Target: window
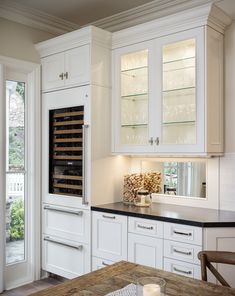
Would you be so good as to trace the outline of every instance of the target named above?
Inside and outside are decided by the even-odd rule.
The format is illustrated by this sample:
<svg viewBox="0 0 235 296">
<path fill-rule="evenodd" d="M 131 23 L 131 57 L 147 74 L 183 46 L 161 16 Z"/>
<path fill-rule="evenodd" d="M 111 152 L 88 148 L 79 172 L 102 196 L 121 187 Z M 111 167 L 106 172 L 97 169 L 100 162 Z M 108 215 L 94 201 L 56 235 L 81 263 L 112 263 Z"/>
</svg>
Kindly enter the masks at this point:
<svg viewBox="0 0 235 296">
<path fill-rule="evenodd" d="M 25 125 L 25 89 L 26 87 L 25 82 L 19 81 L 7 80 L 6 83 L 6 149 L 6 197 L 6 265 L 11 264 L 25 260 L 25 187 L 26 167 L 25 156 L 26 152 L 25 141 L 26 134 Z"/>
</svg>

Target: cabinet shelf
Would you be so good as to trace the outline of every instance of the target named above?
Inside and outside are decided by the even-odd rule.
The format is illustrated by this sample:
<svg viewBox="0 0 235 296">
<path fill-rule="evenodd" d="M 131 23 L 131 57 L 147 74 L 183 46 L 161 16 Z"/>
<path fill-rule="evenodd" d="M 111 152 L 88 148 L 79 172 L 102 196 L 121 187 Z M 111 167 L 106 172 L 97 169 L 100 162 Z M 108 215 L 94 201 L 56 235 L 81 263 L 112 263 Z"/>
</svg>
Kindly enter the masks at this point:
<svg viewBox="0 0 235 296">
<path fill-rule="evenodd" d="M 197 87 L 193 86 L 189 86 L 191 87 L 180 88 L 165 90 L 163 90 L 163 93 L 176 92 L 186 90 L 194 89 Z"/>
<path fill-rule="evenodd" d="M 192 125 L 196 123 L 196 121 L 194 120 L 192 121 L 180 121 L 166 122 L 161 123 L 164 125 Z"/>
<path fill-rule="evenodd" d="M 132 71 L 136 71 L 144 69 L 147 69 L 149 67 L 147 66 L 141 66 L 143 67 L 138 67 L 124 70 L 121 70 L 121 73 L 127 73 Z"/>
<path fill-rule="evenodd" d="M 163 64 L 168 64 L 178 62 L 185 61 L 193 59 L 195 59 L 195 56 L 190 57 L 184 58 L 179 59 L 171 60 L 163 62 Z"/>
<path fill-rule="evenodd" d="M 69 175 L 59 175 L 53 174 L 53 178 L 56 179 L 72 180 L 77 180 L 82 181 L 82 177 L 81 176 Z"/>
<path fill-rule="evenodd" d="M 125 124 L 121 125 L 121 127 L 128 128 L 141 128 L 146 127 L 149 125 L 147 124 Z"/>
<path fill-rule="evenodd" d="M 141 93 L 139 94 L 133 94 L 122 96 L 121 97 L 122 99 L 127 100 L 146 100 L 146 101 L 149 99 L 144 97 L 149 95 L 147 94 L 149 93 Z"/>
</svg>

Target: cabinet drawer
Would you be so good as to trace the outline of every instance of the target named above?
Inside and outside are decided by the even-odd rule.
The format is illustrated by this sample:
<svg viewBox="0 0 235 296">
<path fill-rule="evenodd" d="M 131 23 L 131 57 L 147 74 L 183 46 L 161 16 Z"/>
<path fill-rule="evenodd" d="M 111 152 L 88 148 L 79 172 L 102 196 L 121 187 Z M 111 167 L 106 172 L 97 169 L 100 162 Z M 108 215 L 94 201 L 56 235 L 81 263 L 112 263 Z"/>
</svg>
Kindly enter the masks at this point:
<svg viewBox="0 0 235 296">
<path fill-rule="evenodd" d="M 84 244 L 61 239 L 56 237 L 48 236 L 44 236 L 43 239 L 42 262 L 42 266 L 43 270 L 59 275 L 63 277 L 71 279 L 84 274 L 90 272 L 90 253 L 88 245 Z"/>
<path fill-rule="evenodd" d="M 130 232 L 145 235 L 162 238 L 163 236 L 163 222 L 146 219 L 137 218 L 129 217 L 128 230 Z"/>
<path fill-rule="evenodd" d="M 171 259 L 176 259 L 187 262 L 196 264 L 200 264 L 200 262 L 197 256 L 198 252 L 199 252 L 203 249 L 202 248 L 201 246 L 192 245 L 174 241 L 164 240 L 164 257 L 173 258 Z"/>
<path fill-rule="evenodd" d="M 107 266 L 110 265 L 114 264 L 115 262 L 108 260 L 100 258 L 94 257 L 92 257 L 92 271 L 94 271 Z"/>
<path fill-rule="evenodd" d="M 90 212 L 86 210 L 81 209 L 69 208 L 57 206 L 47 204 L 43 204 L 43 233 L 48 235 L 57 236 L 67 240 L 77 241 L 82 242 L 87 242 L 88 244 L 90 231 L 89 227 L 90 223 Z"/>
<path fill-rule="evenodd" d="M 126 260 L 127 258 L 127 217 L 125 216 L 117 215 L 109 213 L 97 212 L 92 212 L 92 250 L 93 254 L 92 255 L 97 257 L 102 258 L 113 261 Z"/>
<path fill-rule="evenodd" d="M 128 236 L 128 260 L 135 263 L 140 264 L 147 266 L 153 267 L 154 268 L 158 268 L 162 269 L 163 261 L 162 263 L 163 253 L 163 239 L 151 237 L 144 236 L 136 234 L 129 233 Z"/>
<path fill-rule="evenodd" d="M 164 258 L 164 270 L 170 272 L 188 277 L 197 279 L 201 279 L 201 277 L 200 266 L 189 263 L 184 262 L 177 260 L 172 259 Z"/>
<path fill-rule="evenodd" d="M 202 245 L 202 228 L 198 227 L 191 226 L 179 224 L 168 223 L 164 223 L 164 238 L 167 239 L 182 242 L 180 241 L 184 242 L 197 245 Z"/>
</svg>

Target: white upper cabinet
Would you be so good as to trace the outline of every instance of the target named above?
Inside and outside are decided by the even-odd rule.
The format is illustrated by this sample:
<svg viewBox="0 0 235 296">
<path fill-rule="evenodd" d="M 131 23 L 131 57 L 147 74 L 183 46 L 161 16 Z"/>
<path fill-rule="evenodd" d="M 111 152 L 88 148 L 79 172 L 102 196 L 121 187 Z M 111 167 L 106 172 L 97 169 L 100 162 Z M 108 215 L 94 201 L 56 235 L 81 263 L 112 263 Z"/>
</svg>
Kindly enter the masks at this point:
<svg viewBox="0 0 235 296">
<path fill-rule="evenodd" d="M 78 86 L 92 84 L 105 87 L 110 87 L 110 57 L 111 33 L 95 27 L 94 26 L 90 26 L 40 43 L 36 45 L 36 49 L 40 52 L 42 67 L 42 91 L 45 92 Z"/>
<path fill-rule="evenodd" d="M 157 24 L 161 24 L 161 19 L 156 21 L 141 25 L 115 33 L 113 39 L 113 110 L 112 114 L 113 124 L 113 143 L 112 148 L 114 153 L 166 155 L 179 155 L 198 156 L 219 155 L 223 153 L 223 37 L 222 30 L 209 27 L 205 22 L 196 28 L 185 26 L 186 30 L 168 27 L 168 33 L 163 31 L 167 29 L 157 27 Z M 178 20 L 173 18 L 168 22 L 172 25 Z M 157 29 L 154 37 L 153 35 L 154 29 Z"/>
</svg>

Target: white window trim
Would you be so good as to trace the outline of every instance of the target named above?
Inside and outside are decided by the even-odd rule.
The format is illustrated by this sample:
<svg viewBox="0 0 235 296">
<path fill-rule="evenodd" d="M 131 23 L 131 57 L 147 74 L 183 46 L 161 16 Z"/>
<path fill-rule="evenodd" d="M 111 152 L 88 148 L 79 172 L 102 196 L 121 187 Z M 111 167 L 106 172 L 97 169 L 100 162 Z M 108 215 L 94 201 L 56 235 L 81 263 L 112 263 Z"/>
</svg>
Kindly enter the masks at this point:
<svg viewBox="0 0 235 296">
<path fill-rule="evenodd" d="M 27 75 L 28 89 L 28 97 L 30 98 L 28 101 L 28 143 L 31 155 L 31 163 L 28 164 L 29 179 L 30 181 L 29 194 L 33 194 L 32 203 L 32 207 L 33 211 L 30 213 L 32 241 L 32 270 L 34 271 L 30 278 L 24 279 L 25 283 L 40 279 L 41 259 L 40 253 L 41 241 L 41 216 L 40 218 L 41 199 L 41 126 L 40 79 L 40 65 L 38 64 L 19 60 L 3 56 L 0 56 L 0 183 L 1 193 L 5 192 L 5 157 L 6 153 L 5 140 L 5 78 L 4 74 L 6 69 L 12 71 L 21 72 Z M 4 233 L 5 223 L 5 201 L 2 197 L 0 200 L 0 229 L 1 233 Z M 5 262 L 5 238 L 0 241 L 0 262 Z M 0 291 L 4 289 L 4 271 L 0 269 Z M 12 282 L 11 287 L 18 284 Z"/>
</svg>

